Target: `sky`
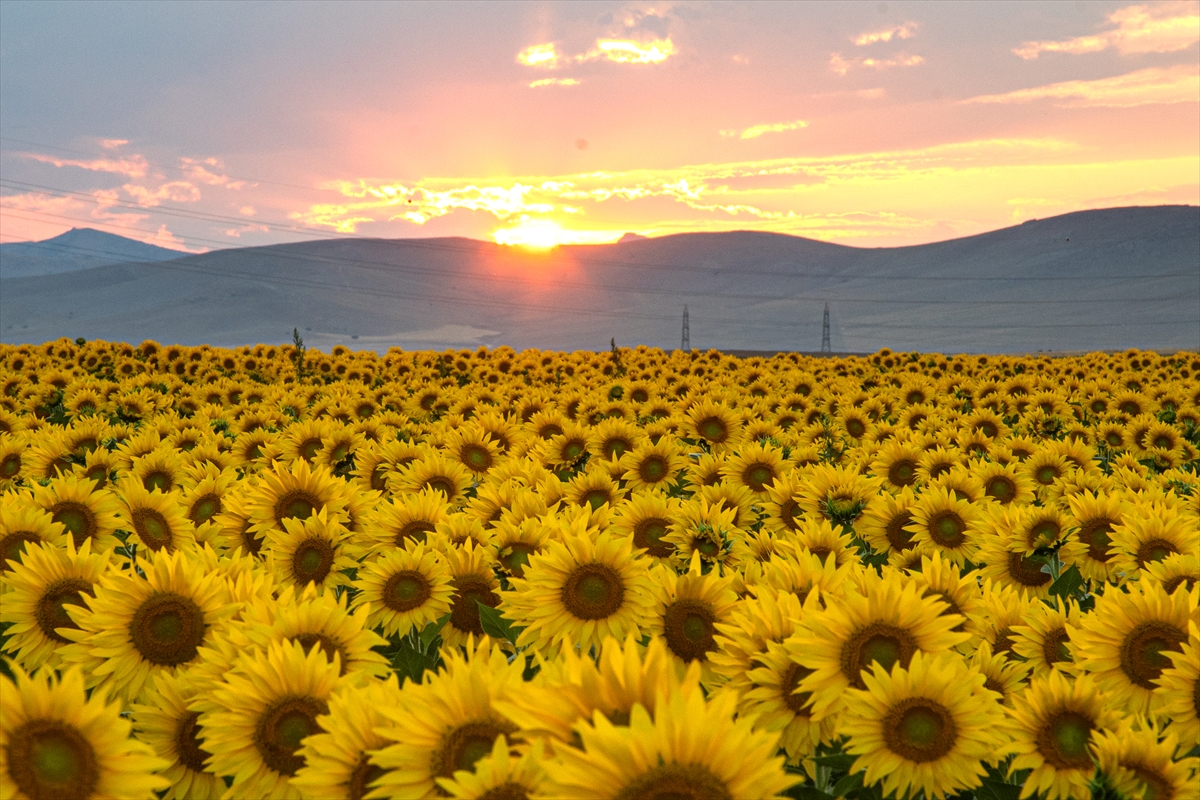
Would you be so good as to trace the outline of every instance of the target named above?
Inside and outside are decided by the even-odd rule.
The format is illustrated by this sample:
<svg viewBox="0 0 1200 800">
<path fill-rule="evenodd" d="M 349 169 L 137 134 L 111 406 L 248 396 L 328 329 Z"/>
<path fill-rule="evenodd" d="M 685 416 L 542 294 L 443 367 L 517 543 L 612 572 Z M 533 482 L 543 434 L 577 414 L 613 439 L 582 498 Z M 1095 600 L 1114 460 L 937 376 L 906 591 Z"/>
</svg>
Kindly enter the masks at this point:
<svg viewBox="0 0 1200 800">
<path fill-rule="evenodd" d="M 534 247 L 612 242 L 626 233 L 653 236 L 699 231 L 760 230 L 864 247 L 912 245 L 970 235 L 1071 211 L 1127 205 L 1200 204 L 1200 0 L 1157 2 L 712 2 L 86 3 L 0 1 L 0 242 L 42 240 L 76 227 L 90 227 L 190 252 L 334 237 L 466 237 Z"/>
</svg>

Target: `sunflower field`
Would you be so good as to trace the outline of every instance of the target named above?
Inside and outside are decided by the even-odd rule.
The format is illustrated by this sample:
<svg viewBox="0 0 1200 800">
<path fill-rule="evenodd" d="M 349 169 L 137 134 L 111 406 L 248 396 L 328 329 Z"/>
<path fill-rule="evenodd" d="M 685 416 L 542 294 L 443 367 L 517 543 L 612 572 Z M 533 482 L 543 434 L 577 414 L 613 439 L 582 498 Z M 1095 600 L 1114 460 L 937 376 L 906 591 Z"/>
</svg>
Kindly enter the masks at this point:
<svg viewBox="0 0 1200 800">
<path fill-rule="evenodd" d="M 1132 352 L 1066 357 L 952 356 L 884 351 L 868 357 L 816 358 L 784 353 L 767 359 L 639 348 L 570 353 L 489 349 L 428 352 L 312 352 L 296 344 L 232 349 L 61 340 L 38 346 L 0 345 L 0 800 L 88 798 L 569 798 L 756 800 L 763 798 L 1200 798 L 1200 354 Z"/>
</svg>

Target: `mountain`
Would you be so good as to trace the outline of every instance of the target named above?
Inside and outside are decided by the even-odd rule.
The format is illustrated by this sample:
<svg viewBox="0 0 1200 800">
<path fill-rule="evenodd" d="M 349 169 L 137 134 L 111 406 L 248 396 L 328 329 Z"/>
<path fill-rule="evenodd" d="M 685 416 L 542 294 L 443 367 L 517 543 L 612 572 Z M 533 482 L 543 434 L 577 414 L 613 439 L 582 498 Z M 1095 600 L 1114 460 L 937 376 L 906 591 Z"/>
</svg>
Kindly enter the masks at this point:
<svg viewBox="0 0 1200 800">
<path fill-rule="evenodd" d="M 326 350 L 339 342 L 356 349 L 440 349 L 502 344 L 549 349 L 607 349 L 611 338 L 621 345 L 678 346 L 683 306 L 688 305 L 692 347 L 734 350 L 818 350 L 825 302 L 829 303 L 834 351 L 870 352 L 881 348 L 949 352 L 1020 352 L 1138 348 L 1200 349 L 1200 209 L 1192 205 L 1106 209 L 1073 213 L 960 239 L 901 248 L 855 248 L 784 235 L 753 232 L 686 234 L 533 253 L 470 239 L 338 239 L 216 251 L 158 263 L 114 264 L 66 274 L 4 280 L 0 297 L 0 341 L 37 343 L 62 336 L 225 345 L 289 341 L 296 326 L 308 345 Z"/>
<path fill-rule="evenodd" d="M 177 258 L 187 253 L 150 245 L 120 236 L 88 228 L 73 228 L 68 232 L 44 241 L 0 244 L 0 279 L 29 277 L 77 271 L 114 263 L 137 262 L 159 262 Z"/>
</svg>

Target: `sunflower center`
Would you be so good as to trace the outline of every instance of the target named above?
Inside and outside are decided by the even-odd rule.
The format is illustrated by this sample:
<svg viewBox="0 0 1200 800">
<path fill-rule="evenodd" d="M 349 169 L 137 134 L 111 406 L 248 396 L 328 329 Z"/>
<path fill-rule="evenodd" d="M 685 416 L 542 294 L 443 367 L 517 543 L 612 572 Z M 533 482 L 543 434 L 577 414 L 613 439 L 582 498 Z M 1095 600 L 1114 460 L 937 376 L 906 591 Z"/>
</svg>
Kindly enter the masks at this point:
<svg viewBox="0 0 1200 800">
<path fill-rule="evenodd" d="M 131 642 L 144 659 L 158 665 L 173 666 L 193 660 L 202 641 L 206 628 L 203 612 L 191 598 L 173 593 L 157 593 L 149 597 L 137 608 L 129 627 Z"/>
<path fill-rule="evenodd" d="M 561 591 L 561 599 L 567 610 L 577 618 L 587 620 L 605 619 L 618 611 L 623 605 L 625 589 L 620 576 L 613 568 L 601 563 L 591 563 L 577 566 L 568 577 Z"/>
<path fill-rule="evenodd" d="M 513 725 L 484 720 L 466 723 L 450 732 L 443 740 L 442 748 L 434 754 L 432 767 L 436 774 L 442 777 L 451 777 L 456 770 L 465 770 L 473 772 L 476 761 L 491 753 L 496 736 L 511 734 L 515 729 Z"/>
<path fill-rule="evenodd" d="M 1094 561 L 1105 562 L 1110 558 L 1109 545 L 1111 540 L 1109 535 L 1112 531 L 1115 521 L 1102 517 L 1083 521 L 1077 534 L 1080 541 L 1087 545 L 1089 557 Z"/>
<path fill-rule="evenodd" d="M 866 426 L 863 421 L 856 419 L 851 419 L 846 422 L 846 429 L 852 438 L 859 439 L 866 433 Z"/>
<path fill-rule="evenodd" d="M 1043 657 L 1048 664 L 1052 665 L 1056 663 L 1073 661 L 1068 645 L 1070 637 L 1064 628 L 1059 628 L 1047 633 L 1043 639 L 1042 648 Z"/>
<path fill-rule="evenodd" d="M 292 571 L 295 581 L 300 584 L 314 583 L 319 584 L 323 582 L 331 570 L 334 560 L 334 551 L 330 543 L 319 537 L 310 537 L 301 542 L 294 552 L 292 560 Z"/>
<path fill-rule="evenodd" d="M 712 416 L 702 419 L 697 425 L 697 432 L 704 438 L 713 443 L 723 443 L 728 436 L 728 427 L 725 422 L 718 417 Z"/>
<path fill-rule="evenodd" d="M 65 605 L 84 607 L 83 593 L 94 597 L 91 583 L 75 578 L 65 578 L 48 585 L 38 600 L 35 615 L 39 628 L 45 636 L 59 643 L 69 643 L 70 640 L 58 633 L 57 628 L 79 629 L 78 624 L 68 615 Z"/>
<path fill-rule="evenodd" d="M 1119 651 L 1120 666 L 1131 682 L 1145 689 L 1154 690 L 1157 686 L 1152 682 L 1159 677 L 1163 669 L 1168 667 L 1172 664 L 1166 653 L 1171 652 L 1180 652 L 1182 643 L 1188 639 L 1184 634 L 1172 625 L 1160 621 L 1144 622 L 1135 628 L 1124 638 Z"/>
<path fill-rule="evenodd" d="M 714 624 L 715 618 L 710 605 L 696 600 L 684 599 L 676 601 L 667 607 L 663 616 L 664 635 L 669 648 L 678 656 L 686 662 L 705 659 L 707 653 L 716 649 L 714 637 Z"/>
<path fill-rule="evenodd" d="M 607 459 L 611 459 L 622 455 L 627 451 L 632 448 L 632 443 L 626 439 L 618 437 L 614 437 L 605 441 L 602 447 L 602 452 Z"/>
<path fill-rule="evenodd" d="M 901 459 L 893 463 L 888 470 L 888 482 L 895 486 L 910 486 L 915 482 L 916 476 L 916 465 L 913 461 L 906 459 Z"/>
<path fill-rule="evenodd" d="M 480 637 L 484 633 L 479 615 L 478 602 L 494 609 L 499 603 L 499 597 L 483 577 L 476 575 L 462 575 L 452 579 L 455 592 L 452 602 L 450 623 L 457 629 L 465 633 L 472 633 Z"/>
<path fill-rule="evenodd" d="M 1016 494 L 1017 488 L 1012 479 L 1005 476 L 992 477 L 986 484 L 985 489 L 985 495 L 994 499 L 1003 504 L 1007 504 L 1011 502 Z"/>
<path fill-rule="evenodd" d="M 133 511 L 132 515 L 133 525 L 143 544 L 152 551 L 157 551 L 166 546 L 170 551 L 173 541 L 173 536 L 169 523 L 157 510 L 146 508 L 140 508 Z"/>
<path fill-rule="evenodd" d="M 1040 546 L 1044 547 L 1053 544 L 1057 539 L 1061 532 L 1061 528 L 1057 522 L 1053 520 L 1041 520 L 1034 524 L 1030 529 L 1028 539 L 1030 545 L 1036 547 Z"/>
<path fill-rule="evenodd" d="M 425 481 L 424 487 L 440 492 L 447 498 L 453 497 L 456 493 L 452 480 L 443 476 L 436 476 Z"/>
<path fill-rule="evenodd" d="M 14 453 L 10 453 L 0 460 L 0 478 L 9 479 L 16 475 L 20 472 L 22 462 L 19 454 Z"/>
<path fill-rule="evenodd" d="M 219 497 L 214 494 L 207 494 L 195 501 L 192 505 L 188 515 L 194 524 L 200 525 L 208 521 L 222 510 L 222 505 Z"/>
<path fill-rule="evenodd" d="M 956 512 L 946 510 L 938 512 L 929 522 L 928 529 L 931 537 L 937 545 L 951 549 L 956 548 L 964 544 L 966 540 L 965 534 L 966 524 Z"/>
<path fill-rule="evenodd" d="M 844 675 L 856 688 L 865 689 L 861 673 L 875 663 L 879 664 L 888 672 L 897 662 L 906 669 L 917 648 L 916 641 L 907 630 L 886 623 L 874 622 L 856 632 L 842 647 L 841 666 Z"/>
<path fill-rule="evenodd" d="M 1008 570 L 1011 577 L 1019 584 L 1030 587 L 1041 587 L 1052 580 L 1051 574 L 1041 571 L 1042 562 L 1035 557 L 1027 557 L 1018 552 L 1010 551 L 1008 555 Z"/>
<path fill-rule="evenodd" d="M 146 474 L 142 481 L 144 488 L 148 491 L 160 490 L 166 492 L 170 490 L 174 484 L 172 477 L 164 471 L 160 470 L 156 470 Z"/>
<path fill-rule="evenodd" d="M 609 502 L 611 498 L 608 491 L 601 489 L 592 489 L 585 493 L 582 499 L 584 504 L 589 505 L 594 511 Z"/>
<path fill-rule="evenodd" d="M 530 556 L 538 552 L 539 548 L 533 545 L 521 542 L 515 542 L 504 548 L 504 554 L 500 556 L 499 561 L 510 574 L 517 577 L 522 577 Z"/>
<path fill-rule="evenodd" d="M 42 540 L 34 533 L 26 531 L 15 531 L 0 538 L 0 574 L 10 569 L 6 561 L 11 560 L 19 563 L 28 543 L 37 543 Z"/>
<path fill-rule="evenodd" d="M 351 773 L 347 782 L 349 800 L 362 800 L 371 789 L 371 784 L 385 774 L 385 770 L 371 763 L 367 755 L 363 754 L 355 768 Z"/>
<path fill-rule="evenodd" d="M 700 764 L 683 764 L 672 762 L 653 767 L 627 783 L 615 796 L 615 800 L 734 800 L 727 783 Z"/>
<path fill-rule="evenodd" d="M 276 520 L 281 526 L 284 519 L 294 518 L 302 520 L 308 519 L 321 504 L 318 498 L 303 490 L 293 490 L 281 497 L 275 505 L 274 514 Z"/>
<path fill-rule="evenodd" d="M 300 644 L 305 654 L 310 653 L 314 647 L 318 647 L 325 656 L 328 662 L 332 664 L 337 656 L 340 667 L 340 674 L 346 674 L 349 658 L 342 648 L 336 641 L 322 633 L 311 632 L 296 635 L 292 637 L 292 641 Z"/>
<path fill-rule="evenodd" d="M 211 754 L 202 749 L 202 739 L 199 735 L 199 712 L 190 712 L 178 720 L 174 741 L 177 756 L 181 764 L 195 772 L 205 772 L 205 761 Z"/>
<path fill-rule="evenodd" d="M 658 456 L 651 456 L 644 459 L 638 466 L 638 474 L 642 481 L 646 483 L 655 483 L 664 479 L 667 475 L 668 466 L 666 460 Z"/>
<path fill-rule="evenodd" d="M 1139 566 L 1144 568 L 1147 563 L 1162 561 L 1168 556 L 1178 552 L 1172 542 L 1159 538 L 1154 538 L 1140 545 L 1136 558 Z"/>
<path fill-rule="evenodd" d="M 1091 770 L 1092 762 L 1088 749 L 1088 744 L 1093 727 L 1093 720 L 1077 712 L 1064 710 L 1047 720 L 1037 735 L 1037 744 L 1040 752 L 1047 762 L 1057 769 L 1084 769 Z"/>
<path fill-rule="evenodd" d="M 429 521 L 423 520 L 414 520 L 404 525 L 397 533 L 395 539 L 395 543 L 397 547 L 403 547 L 406 540 L 411 539 L 420 542 L 425 541 L 427 533 L 435 531 L 435 525 Z"/>
<path fill-rule="evenodd" d="M 55 505 L 51 511 L 53 521 L 61 523 L 72 535 L 76 547 L 80 547 L 86 539 L 96 535 L 98 531 L 94 514 L 89 507 L 82 503 L 74 501 L 64 501 Z"/>
<path fill-rule="evenodd" d="M 493 460 L 491 455 L 487 448 L 477 445 L 467 445 L 462 450 L 460 454 L 462 461 L 466 466 L 474 471 L 479 472 L 485 471 L 492 466 Z"/>
<path fill-rule="evenodd" d="M 1157 770 L 1153 766 L 1140 763 L 1128 763 L 1122 765 L 1133 772 L 1137 779 L 1141 784 L 1143 800 L 1172 800 L 1177 794 L 1170 779 Z"/>
<path fill-rule="evenodd" d="M 668 534 L 669 521 L 660 517 L 649 517 L 639 521 L 634 527 L 633 538 L 635 547 L 645 548 L 651 556 L 658 558 L 667 558 L 674 552 L 674 546 L 661 540 Z"/>
<path fill-rule="evenodd" d="M 1055 480 L 1059 477 L 1060 471 L 1056 466 L 1048 465 L 1037 469 L 1035 473 L 1035 477 L 1038 482 L 1044 486 L 1048 486 L 1053 484 Z"/>
<path fill-rule="evenodd" d="M 304 738 L 322 731 L 317 722 L 317 717 L 329 713 L 326 703 L 315 697 L 290 695 L 283 697 L 267 708 L 258 721 L 254 737 L 254 743 L 264 763 L 271 769 L 283 775 L 292 776 L 305 764 L 304 758 L 297 753 Z"/>
<path fill-rule="evenodd" d="M 885 535 L 891 547 L 900 552 L 906 551 L 914 547 L 913 536 L 906 528 L 914 520 L 910 511 L 902 511 L 894 516 L 888 523 L 885 529 Z"/>
<path fill-rule="evenodd" d="M 403 570 L 392 575 L 385 584 L 382 597 L 385 606 L 395 611 L 403 613 L 418 608 L 428 601 L 431 595 L 431 586 L 428 580 L 421 572 L 414 570 Z"/>
<path fill-rule="evenodd" d="M 25 723 L 12 732 L 7 748 L 7 770 L 19 790 L 33 800 L 58 800 L 62 798 L 90 797 L 98 786 L 100 779 L 100 769 L 93 746 L 85 737 L 74 728 L 57 720 L 35 719 Z"/>
<path fill-rule="evenodd" d="M 792 662 L 780 683 L 784 701 L 789 710 L 795 715 L 809 717 L 809 712 L 806 707 L 811 700 L 811 692 L 797 692 L 800 683 L 814 671 Z"/>
<path fill-rule="evenodd" d="M 320 450 L 322 443 L 321 439 L 317 438 L 309 438 L 301 443 L 297 449 L 298 454 L 306 461 L 311 463 Z"/>
<path fill-rule="evenodd" d="M 750 489 L 756 492 L 760 492 L 764 491 L 766 485 L 775 479 L 774 471 L 769 465 L 761 464 L 755 464 L 746 469 L 743 475 L 743 480 Z"/>
<path fill-rule="evenodd" d="M 947 709 L 940 704 L 925 698 L 911 697 L 903 700 L 888 711 L 883 723 L 884 737 L 889 749 L 909 761 L 922 763 L 939 760 L 952 750 L 957 740 L 957 730 L 953 719 Z"/>
</svg>

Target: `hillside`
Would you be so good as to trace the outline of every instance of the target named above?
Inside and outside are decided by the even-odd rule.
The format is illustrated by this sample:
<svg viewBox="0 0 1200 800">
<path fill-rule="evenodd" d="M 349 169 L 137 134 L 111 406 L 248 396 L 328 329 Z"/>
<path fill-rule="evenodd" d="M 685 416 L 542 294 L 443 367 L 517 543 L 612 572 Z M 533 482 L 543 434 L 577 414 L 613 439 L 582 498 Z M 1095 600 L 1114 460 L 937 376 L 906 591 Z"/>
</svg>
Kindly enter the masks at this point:
<svg viewBox="0 0 1200 800">
<path fill-rule="evenodd" d="M 187 255 L 182 252 L 146 244 L 120 236 L 88 228 L 74 229 L 45 241 L 0 244 L 0 279 L 30 277 L 77 271 L 115 263 L 134 262 L 159 262 Z"/>
<path fill-rule="evenodd" d="M 217 251 L 155 264 L 113 264 L 65 274 L 4 280 L 0 299 L 0 341 L 39 342 L 62 336 L 230 345 L 286 341 L 297 326 L 309 345 L 327 350 L 335 344 L 382 350 L 394 345 L 411 349 L 506 345 L 552 349 L 603 349 L 613 337 L 621 345 L 679 346 L 681 310 L 689 305 L 692 347 L 751 350 L 818 349 L 824 302 L 830 303 L 835 351 L 872 351 L 881 347 L 950 352 L 1011 352 L 1144 348 L 1200 348 L 1200 209 L 1189 205 L 1108 209 L 1068 214 L 961 239 L 904 248 L 854 248 L 777 234 L 742 232 L 680 235 L 589 247 L 565 247 L 541 255 L 467 239 L 339 239 Z"/>
</svg>

